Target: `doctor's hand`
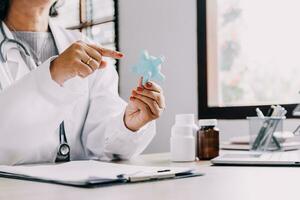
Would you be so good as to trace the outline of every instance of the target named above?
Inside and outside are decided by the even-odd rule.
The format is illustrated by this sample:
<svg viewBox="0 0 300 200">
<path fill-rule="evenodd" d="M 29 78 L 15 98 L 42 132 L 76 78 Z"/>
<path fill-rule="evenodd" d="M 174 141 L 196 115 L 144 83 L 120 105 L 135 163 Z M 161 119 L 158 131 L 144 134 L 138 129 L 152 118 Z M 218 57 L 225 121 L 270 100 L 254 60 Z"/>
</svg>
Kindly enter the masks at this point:
<svg viewBox="0 0 300 200">
<path fill-rule="evenodd" d="M 124 55 L 119 52 L 107 49 L 101 47 L 93 44 L 89 44 L 79 41 L 74 43 L 55 59 L 51 63 L 50 67 L 50 71 L 52 79 L 62 86 L 64 82 L 76 76 L 80 76 L 80 77 L 84 78 L 93 73 L 95 70 L 106 67 L 107 63 L 102 60 L 103 56 L 118 59 L 122 58 Z"/>
<path fill-rule="evenodd" d="M 142 78 L 139 82 L 139 86 L 136 89 L 132 90 L 132 94 L 130 98 L 130 101 L 126 109 L 124 118 L 124 122 L 127 128 L 133 131 L 137 131 L 147 123 L 160 117 L 162 113 L 165 108 L 165 98 L 163 94 L 163 91 L 160 86 L 153 82 L 149 82 L 142 86 Z"/>
</svg>

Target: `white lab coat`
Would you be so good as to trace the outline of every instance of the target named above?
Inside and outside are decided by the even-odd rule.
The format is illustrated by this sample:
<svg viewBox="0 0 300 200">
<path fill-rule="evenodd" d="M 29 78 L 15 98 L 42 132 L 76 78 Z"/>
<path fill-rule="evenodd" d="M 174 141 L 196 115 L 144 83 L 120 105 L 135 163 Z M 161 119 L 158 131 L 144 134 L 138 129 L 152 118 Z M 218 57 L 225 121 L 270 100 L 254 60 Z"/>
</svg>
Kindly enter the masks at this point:
<svg viewBox="0 0 300 200">
<path fill-rule="evenodd" d="M 67 81 L 62 88 L 51 79 L 49 68 L 52 57 L 34 70 L 30 72 L 23 60 L 19 50 L 15 48 L 14 44 L 5 45 L 8 63 L 0 63 L 0 83 L 5 89 L 0 92 L 0 164 L 7 164 L 11 165 L 27 163 L 48 162 L 55 162 L 59 141 L 59 134 L 58 127 L 64 120 L 67 139 L 71 149 L 70 160 L 87 159 L 111 160 L 117 157 L 123 159 L 127 159 L 142 152 L 152 139 L 155 134 L 155 123 L 151 122 L 136 133 L 131 132 L 124 126 L 123 119 L 126 103 L 120 98 L 117 90 L 118 86 L 118 76 L 113 65 L 97 71 L 85 79 L 77 77 Z M 75 41 L 83 39 L 79 32 L 69 31 L 55 25 L 50 20 L 50 27 L 60 54 Z M 5 31 L 9 37 L 13 37 L 10 31 L 4 24 Z M 4 37 L 0 35 L 0 42 Z"/>
</svg>

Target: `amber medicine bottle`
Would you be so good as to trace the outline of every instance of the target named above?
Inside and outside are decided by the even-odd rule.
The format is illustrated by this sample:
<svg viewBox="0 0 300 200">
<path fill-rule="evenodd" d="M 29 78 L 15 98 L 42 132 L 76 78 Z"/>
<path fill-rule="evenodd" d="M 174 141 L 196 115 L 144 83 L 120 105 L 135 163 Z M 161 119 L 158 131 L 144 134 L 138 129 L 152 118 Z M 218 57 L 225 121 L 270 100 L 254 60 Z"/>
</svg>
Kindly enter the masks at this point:
<svg viewBox="0 0 300 200">
<path fill-rule="evenodd" d="M 219 130 L 220 129 L 216 128 L 217 124 L 217 120 L 213 119 L 208 119 L 210 120 L 199 120 L 199 126 L 200 128 L 197 133 L 197 157 L 201 160 L 209 160 L 214 158 L 218 156 L 219 154 Z"/>
</svg>

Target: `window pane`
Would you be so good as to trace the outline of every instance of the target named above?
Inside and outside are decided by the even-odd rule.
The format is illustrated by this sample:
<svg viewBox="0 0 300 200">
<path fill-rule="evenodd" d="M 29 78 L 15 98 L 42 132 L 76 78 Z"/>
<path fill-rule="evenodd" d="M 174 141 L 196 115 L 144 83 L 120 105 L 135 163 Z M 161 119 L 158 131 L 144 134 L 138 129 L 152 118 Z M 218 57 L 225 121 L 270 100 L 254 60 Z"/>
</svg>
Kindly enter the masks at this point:
<svg viewBox="0 0 300 200">
<path fill-rule="evenodd" d="M 114 1 L 112 0 L 87 0 L 87 9 L 86 11 L 87 21 L 95 20 L 100 19 L 106 18 L 110 18 L 114 16 Z"/>
<path fill-rule="evenodd" d="M 100 25 L 96 25 L 92 27 L 91 32 L 93 40 L 97 41 L 103 44 L 107 44 L 112 43 L 115 41 L 115 38 L 114 23 L 112 22 L 108 23 L 107 23 Z"/>
<path fill-rule="evenodd" d="M 209 106 L 240 106 L 274 104 L 290 104 L 299 102 L 300 79 L 298 78 L 300 74 L 300 28 L 299 24 L 300 14 L 299 10 L 300 2 L 296 0 L 282 0 L 278 1 L 270 0 L 253 0 L 249 1 L 241 0 L 207 0 L 207 28 L 208 60 L 208 102 Z"/>
<path fill-rule="evenodd" d="M 110 21 L 108 22 L 91 26 L 87 28 L 82 29 L 82 33 L 88 37 L 95 42 L 96 42 L 107 48 L 112 49 L 116 49 L 115 40 L 115 34 L 114 11 L 114 0 L 86 0 L 82 1 L 82 5 L 86 5 L 84 9 L 83 8 L 82 22 L 94 22 L 98 23 L 104 21 Z M 59 9 L 59 16 L 55 20 L 61 25 L 65 27 L 71 27 L 78 26 L 80 21 L 80 0 L 65 0 L 63 5 Z M 105 58 L 109 64 L 115 65 L 116 61 L 113 59 Z"/>
<path fill-rule="evenodd" d="M 80 17 L 79 4 L 80 6 L 79 0 L 64 0 L 62 6 L 61 6 L 58 8 L 59 16 L 53 18 L 55 21 L 64 27 L 69 27 L 76 26 L 80 24 Z"/>
<path fill-rule="evenodd" d="M 112 22 L 108 23 L 102 24 L 101 25 L 97 25 L 84 29 L 83 30 L 83 34 L 84 34 L 92 40 L 92 41 L 97 43 L 106 48 L 115 50 L 116 49 L 115 40 L 114 23 Z M 106 58 L 104 59 L 110 64 L 115 65 L 116 61 L 114 59 Z"/>
</svg>

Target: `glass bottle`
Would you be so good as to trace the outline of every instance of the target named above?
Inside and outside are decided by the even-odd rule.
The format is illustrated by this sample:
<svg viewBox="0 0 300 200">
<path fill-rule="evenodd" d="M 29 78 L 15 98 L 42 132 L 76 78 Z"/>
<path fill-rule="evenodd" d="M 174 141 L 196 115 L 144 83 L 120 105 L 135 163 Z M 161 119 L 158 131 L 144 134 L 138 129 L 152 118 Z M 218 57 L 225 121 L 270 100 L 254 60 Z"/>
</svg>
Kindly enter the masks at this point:
<svg viewBox="0 0 300 200">
<path fill-rule="evenodd" d="M 218 156 L 219 154 L 219 130 L 220 129 L 216 128 L 217 124 L 217 120 L 215 119 L 210 119 L 208 120 L 199 120 L 199 126 L 200 128 L 197 133 L 197 157 L 201 160 L 209 160 L 214 158 Z"/>
</svg>

